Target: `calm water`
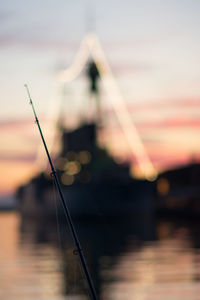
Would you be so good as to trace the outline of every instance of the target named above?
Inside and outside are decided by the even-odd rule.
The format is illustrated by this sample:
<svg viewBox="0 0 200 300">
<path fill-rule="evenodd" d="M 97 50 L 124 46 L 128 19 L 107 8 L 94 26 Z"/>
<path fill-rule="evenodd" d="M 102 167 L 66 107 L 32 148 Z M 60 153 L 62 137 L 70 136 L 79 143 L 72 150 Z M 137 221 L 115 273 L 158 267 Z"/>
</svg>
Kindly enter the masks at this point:
<svg viewBox="0 0 200 300">
<path fill-rule="evenodd" d="M 183 221 L 155 220 L 146 216 L 134 216 L 128 219 L 114 220 L 100 219 L 96 221 L 81 222 L 76 221 L 76 226 L 95 285 L 101 300 L 128 300 L 187 299 L 195 300 L 200 299 L 200 223 Z M 45 220 L 21 220 L 17 213 L 0 213 L 0 299 L 53 300 L 73 299 L 80 300 L 89 298 L 86 286 L 77 256 L 73 255 L 73 245 L 68 230 L 61 220 L 49 222 Z"/>
</svg>

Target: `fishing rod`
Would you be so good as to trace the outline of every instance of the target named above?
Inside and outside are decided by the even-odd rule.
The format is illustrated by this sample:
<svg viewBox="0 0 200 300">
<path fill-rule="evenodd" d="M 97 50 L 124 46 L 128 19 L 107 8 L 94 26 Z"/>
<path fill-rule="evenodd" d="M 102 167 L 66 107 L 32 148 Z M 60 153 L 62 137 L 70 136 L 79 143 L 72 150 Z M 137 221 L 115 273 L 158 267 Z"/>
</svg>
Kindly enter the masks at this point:
<svg viewBox="0 0 200 300">
<path fill-rule="evenodd" d="M 91 299 L 96 300 L 97 300 L 96 292 L 94 288 L 92 280 L 84 257 L 78 237 L 75 228 L 68 208 L 65 200 L 64 197 L 58 177 L 55 169 L 50 155 L 43 135 L 37 115 L 33 104 L 27 84 L 24 84 L 25 88 L 27 92 L 29 98 L 29 102 L 32 107 L 36 123 L 38 127 L 40 134 L 50 165 L 52 173 L 52 175 L 55 181 L 57 190 L 61 200 L 66 218 L 69 225 L 70 229 L 76 248 L 74 252 L 74 253 L 78 253 L 84 273 L 87 281 L 91 296 Z"/>
</svg>

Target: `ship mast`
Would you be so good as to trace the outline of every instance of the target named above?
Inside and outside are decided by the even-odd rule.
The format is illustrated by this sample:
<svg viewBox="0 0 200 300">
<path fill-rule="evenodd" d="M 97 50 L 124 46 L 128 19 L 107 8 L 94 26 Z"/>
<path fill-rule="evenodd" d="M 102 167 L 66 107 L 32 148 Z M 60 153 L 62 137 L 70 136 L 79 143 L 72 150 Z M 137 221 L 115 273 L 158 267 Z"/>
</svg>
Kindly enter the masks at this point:
<svg viewBox="0 0 200 300">
<path fill-rule="evenodd" d="M 95 123 L 100 124 L 101 113 L 100 112 L 100 106 L 99 87 L 99 80 L 100 76 L 99 71 L 95 62 L 93 61 L 95 60 L 90 60 L 88 64 L 87 70 L 87 74 L 86 74 L 89 80 L 89 91 L 90 93 L 89 106 L 92 106 L 93 103 L 91 102 L 95 102 Z"/>
<path fill-rule="evenodd" d="M 157 171 L 151 161 L 145 148 L 142 140 L 135 125 L 128 109 L 126 106 L 122 93 L 121 93 L 110 67 L 105 56 L 98 37 L 93 32 L 85 36 L 80 45 L 80 47 L 71 66 L 59 73 L 57 78 L 58 86 L 61 84 L 66 84 L 77 78 L 83 70 L 89 59 L 91 56 L 91 64 L 96 64 L 96 75 L 91 75 L 94 77 L 90 77 L 91 82 L 96 85 L 97 90 L 91 91 L 91 98 L 96 97 L 96 111 L 98 122 L 100 117 L 100 108 L 98 96 L 98 86 L 97 84 L 100 77 L 101 79 L 116 116 L 124 133 L 125 138 L 132 154 L 136 159 L 140 170 L 140 174 L 145 178 L 149 180 L 155 179 L 157 175 Z M 54 119 L 58 117 L 58 113 Z"/>
</svg>

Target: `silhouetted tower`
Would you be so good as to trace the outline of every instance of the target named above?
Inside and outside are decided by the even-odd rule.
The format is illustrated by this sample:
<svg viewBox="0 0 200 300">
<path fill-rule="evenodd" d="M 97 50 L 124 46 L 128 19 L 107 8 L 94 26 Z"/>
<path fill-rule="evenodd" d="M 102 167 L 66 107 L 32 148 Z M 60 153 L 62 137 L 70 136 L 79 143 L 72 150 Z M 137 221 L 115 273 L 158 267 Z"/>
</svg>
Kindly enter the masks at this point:
<svg viewBox="0 0 200 300">
<path fill-rule="evenodd" d="M 87 74 L 87 78 L 88 76 L 90 86 L 89 87 L 91 97 L 91 101 L 95 101 L 96 103 L 96 117 L 98 123 L 100 120 L 100 111 L 99 94 L 99 81 L 100 75 L 97 67 L 95 62 L 92 60 L 88 63 Z"/>
<path fill-rule="evenodd" d="M 88 72 L 87 74 L 89 78 L 90 82 L 90 89 L 91 93 L 93 93 L 97 94 L 99 90 L 98 87 L 98 82 L 99 76 L 100 78 L 99 72 L 96 65 L 94 61 L 90 61 L 88 67 Z"/>
</svg>

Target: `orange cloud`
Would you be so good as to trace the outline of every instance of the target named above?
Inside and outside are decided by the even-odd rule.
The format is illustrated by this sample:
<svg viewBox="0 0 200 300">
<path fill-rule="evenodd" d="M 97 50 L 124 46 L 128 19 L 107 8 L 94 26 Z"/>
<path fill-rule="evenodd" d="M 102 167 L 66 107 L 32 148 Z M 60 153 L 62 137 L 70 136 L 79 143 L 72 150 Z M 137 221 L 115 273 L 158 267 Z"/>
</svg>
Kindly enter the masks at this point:
<svg viewBox="0 0 200 300">
<path fill-rule="evenodd" d="M 1 194 L 12 193 L 18 186 L 26 181 L 35 171 L 34 165 L 26 162 L 17 162 L 0 160 L 0 192 Z"/>
</svg>

